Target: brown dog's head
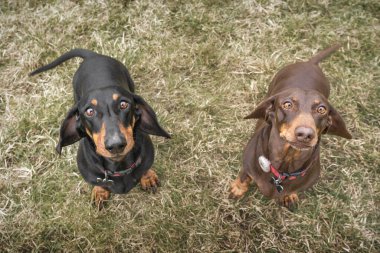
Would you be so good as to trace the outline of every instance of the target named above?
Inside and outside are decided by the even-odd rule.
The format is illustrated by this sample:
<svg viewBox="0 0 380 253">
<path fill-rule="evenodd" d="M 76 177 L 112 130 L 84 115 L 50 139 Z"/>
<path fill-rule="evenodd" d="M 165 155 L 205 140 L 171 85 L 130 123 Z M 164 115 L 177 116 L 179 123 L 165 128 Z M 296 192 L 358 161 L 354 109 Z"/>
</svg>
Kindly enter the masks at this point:
<svg viewBox="0 0 380 253">
<path fill-rule="evenodd" d="M 121 88 L 116 87 L 91 91 L 87 96 L 83 97 L 71 108 L 61 126 L 60 133 L 60 139 L 56 149 L 60 154 L 62 147 L 72 144 L 78 141 L 83 137 L 90 138 L 96 149 L 96 153 L 104 157 L 117 161 L 123 159 L 129 151 L 131 151 L 134 145 L 134 132 L 137 128 L 146 133 L 170 138 L 170 136 L 158 123 L 155 112 L 142 98 Z"/>
<path fill-rule="evenodd" d="M 279 132 L 280 137 L 286 141 L 294 148 L 299 150 L 308 149 L 315 146 L 317 144 L 321 134 L 326 133 L 335 135 L 350 139 L 352 136 L 348 131 L 342 118 L 339 114 L 322 94 L 313 90 L 305 90 L 297 88 L 292 88 L 272 96 L 261 102 L 253 112 L 245 118 L 259 118 L 264 119 L 270 124 L 275 125 Z"/>
</svg>

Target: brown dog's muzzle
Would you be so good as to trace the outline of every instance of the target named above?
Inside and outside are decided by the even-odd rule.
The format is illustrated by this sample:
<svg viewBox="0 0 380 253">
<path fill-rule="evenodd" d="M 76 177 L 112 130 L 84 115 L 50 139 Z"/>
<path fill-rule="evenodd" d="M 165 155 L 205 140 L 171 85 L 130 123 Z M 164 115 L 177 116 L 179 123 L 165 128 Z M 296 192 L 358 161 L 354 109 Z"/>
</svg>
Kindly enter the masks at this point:
<svg viewBox="0 0 380 253">
<path fill-rule="evenodd" d="M 315 137 L 315 131 L 310 127 L 300 126 L 295 129 L 295 133 L 294 133 L 296 137 L 297 141 L 304 143 L 308 143 L 312 141 Z"/>
<path fill-rule="evenodd" d="M 309 114 L 305 113 L 301 113 L 295 118 L 291 122 L 282 124 L 280 128 L 280 136 L 284 139 L 293 147 L 297 149 L 307 149 L 311 148 L 317 144 L 318 140 L 317 131 L 315 123 L 313 117 Z"/>
</svg>

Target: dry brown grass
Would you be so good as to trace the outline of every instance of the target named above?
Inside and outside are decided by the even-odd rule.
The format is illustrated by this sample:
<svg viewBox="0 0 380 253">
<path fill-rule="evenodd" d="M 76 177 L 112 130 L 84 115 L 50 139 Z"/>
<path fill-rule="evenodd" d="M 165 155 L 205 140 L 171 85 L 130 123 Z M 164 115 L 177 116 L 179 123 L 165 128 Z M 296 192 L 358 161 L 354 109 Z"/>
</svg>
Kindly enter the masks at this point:
<svg viewBox="0 0 380 253">
<path fill-rule="evenodd" d="M 34 0 L 26 4 L 22 1 L 0 2 L 0 248 L 1 252 L 31 251 L 166 252 L 379 252 L 379 204 L 380 132 L 379 117 L 380 113 L 379 68 L 379 2 L 374 0 L 303 1 L 211 1 L 129 1 L 109 3 L 105 1 L 47 1 Z M 55 152 L 59 125 L 72 103 L 71 80 L 79 61 L 72 61 L 37 77 L 29 78 L 27 73 L 74 47 L 86 48 L 115 57 L 127 65 L 137 85 L 137 90 L 155 109 L 162 124 L 174 137 L 169 142 L 155 137 L 156 155 L 155 167 L 163 183 L 157 195 L 147 194 L 136 188 L 126 195 L 115 195 L 105 210 L 98 212 L 89 204 L 90 187 L 80 178 L 76 165 L 76 145 L 66 148 L 60 158 Z M 344 42 L 345 47 L 321 65 L 332 83 L 332 102 L 341 112 L 355 138 L 351 141 L 325 135 L 322 144 L 323 173 L 320 182 L 311 190 L 302 195 L 299 209 L 293 213 L 264 198 L 254 188 L 240 202 L 227 199 L 229 184 L 240 168 L 242 150 L 253 130 L 254 122 L 241 120 L 262 98 L 274 73 L 285 64 L 309 58 L 313 53 L 337 41 Z"/>
</svg>

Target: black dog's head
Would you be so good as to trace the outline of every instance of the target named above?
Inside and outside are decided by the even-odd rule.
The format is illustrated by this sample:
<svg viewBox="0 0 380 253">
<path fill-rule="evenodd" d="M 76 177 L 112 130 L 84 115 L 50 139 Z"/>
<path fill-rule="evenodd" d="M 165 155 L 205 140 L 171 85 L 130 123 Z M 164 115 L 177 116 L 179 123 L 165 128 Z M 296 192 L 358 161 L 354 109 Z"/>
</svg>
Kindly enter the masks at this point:
<svg viewBox="0 0 380 253">
<path fill-rule="evenodd" d="M 297 88 L 291 88 L 268 98 L 259 104 L 257 108 L 249 115 L 245 118 L 259 118 L 266 119 L 269 124 L 275 125 L 278 130 L 280 136 L 295 149 L 308 149 L 316 145 L 322 133 L 326 133 L 335 135 L 350 139 L 351 135 L 346 128 L 344 121 L 340 115 L 322 94 L 313 90 L 305 90 Z"/>
<path fill-rule="evenodd" d="M 87 137 L 91 139 L 96 149 L 96 153 L 104 157 L 117 161 L 123 159 L 129 151 L 131 151 L 134 145 L 134 131 L 138 128 L 145 133 L 170 138 L 170 136 L 158 123 L 155 113 L 151 107 L 139 96 L 117 87 L 100 89 L 88 93 L 86 96 L 81 98 L 69 111 L 61 126 L 60 133 L 60 139 L 56 149 L 58 153 L 61 153 L 62 147 L 72 144 L 78 141 L 83 137 Z"/>
</svg>

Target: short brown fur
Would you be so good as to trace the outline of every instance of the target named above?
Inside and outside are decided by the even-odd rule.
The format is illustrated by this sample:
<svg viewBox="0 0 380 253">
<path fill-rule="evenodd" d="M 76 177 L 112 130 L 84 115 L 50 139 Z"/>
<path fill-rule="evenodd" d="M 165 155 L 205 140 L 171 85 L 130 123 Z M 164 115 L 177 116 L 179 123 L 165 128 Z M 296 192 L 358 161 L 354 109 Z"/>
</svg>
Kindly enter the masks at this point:
<svg viewBox="0 0 380 253">
<path fill-rule="evenodd" d="M 307 126 L 311 128 L 316 132 L 317 131 L 313 118 L 309 115 L 311 114 L 301 113 L 291 121 L 291 124 L 283 124 L 280 129 L 280 136 L 284 138 L 288 141 L 291 142 L 295 142 L 294 135 L 295 128 L 298 126 Z M 318 140 L 317 135 L 312 141 L 309 145 L 314 146 L 317 142 Z"/>
</svg>

